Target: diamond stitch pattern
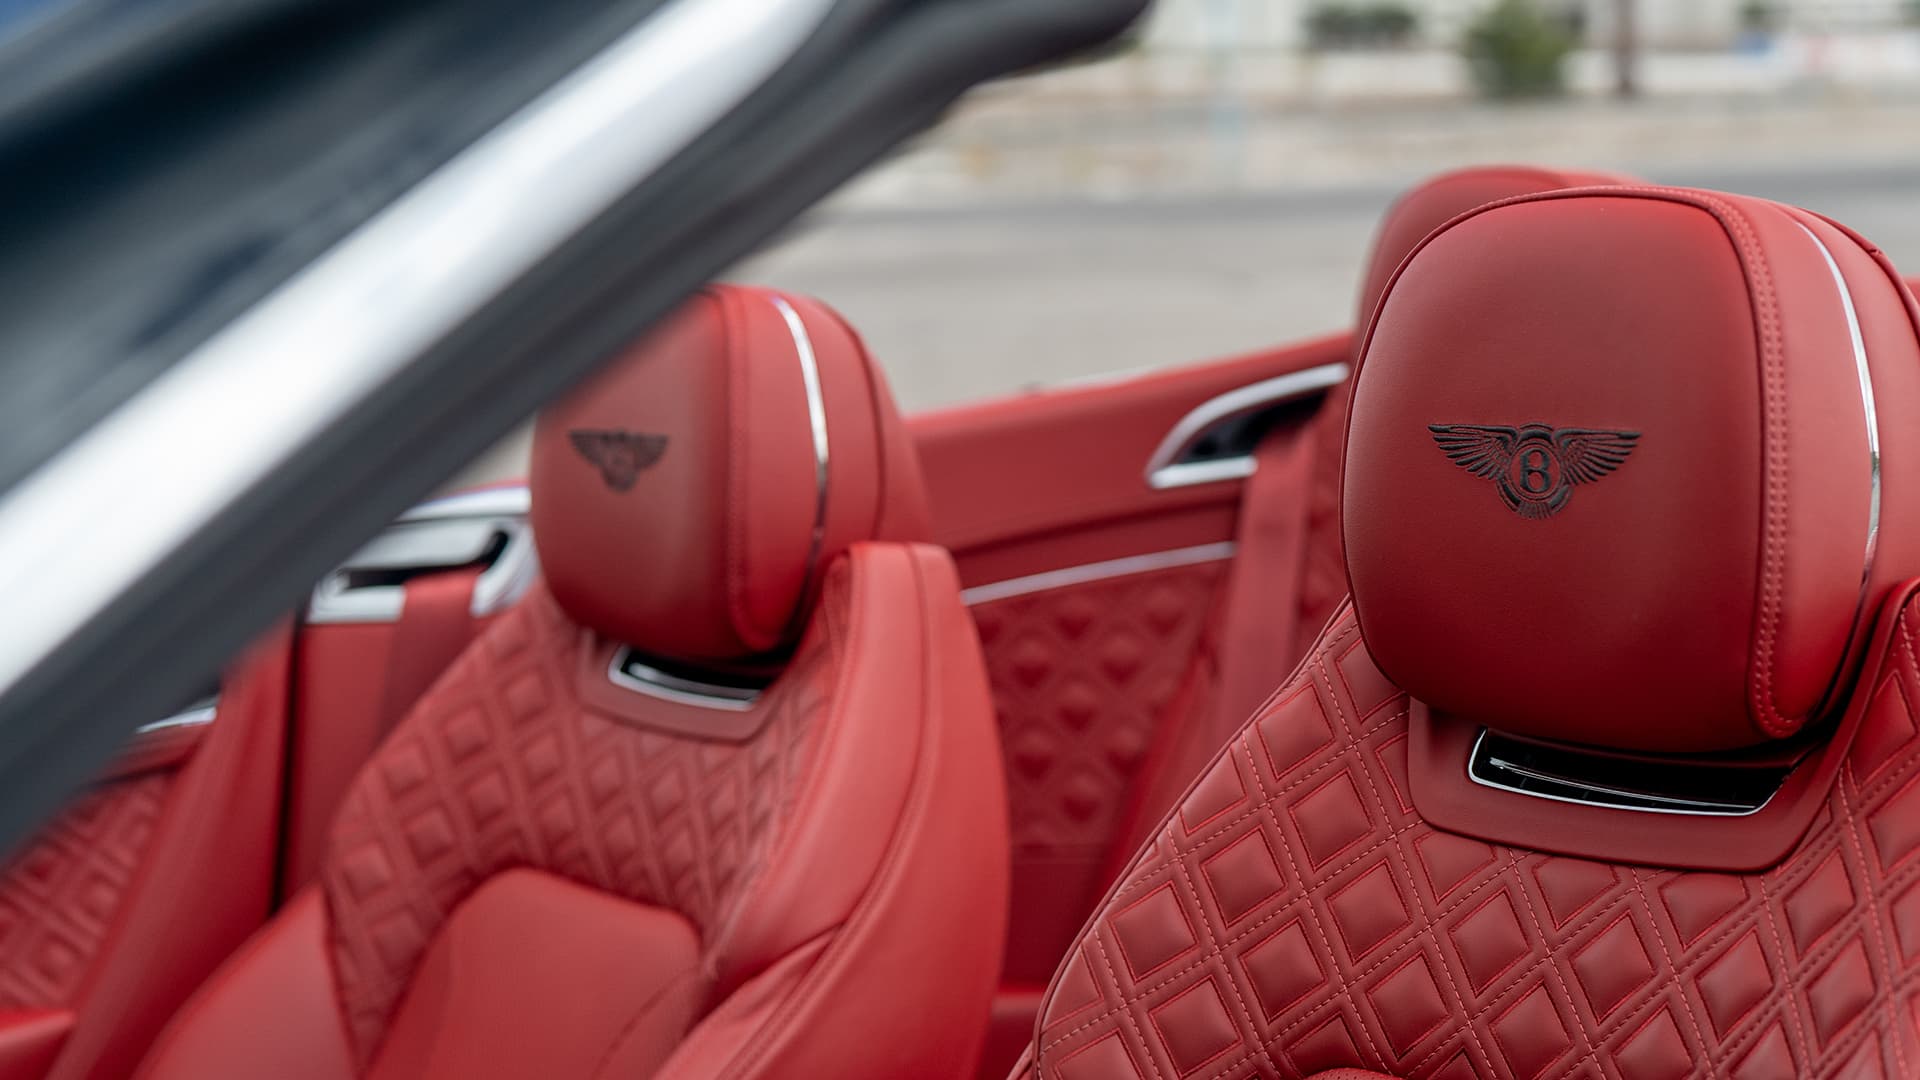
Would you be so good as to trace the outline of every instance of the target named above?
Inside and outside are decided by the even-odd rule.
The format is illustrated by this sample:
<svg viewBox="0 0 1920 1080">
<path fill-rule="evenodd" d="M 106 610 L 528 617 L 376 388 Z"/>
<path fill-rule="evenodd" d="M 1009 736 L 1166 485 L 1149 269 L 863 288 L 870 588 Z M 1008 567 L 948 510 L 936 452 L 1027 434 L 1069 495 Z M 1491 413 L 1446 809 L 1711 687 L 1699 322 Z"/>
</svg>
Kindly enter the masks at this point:
<svg viewBox="0 0 1920 1080">
<path fill-rule="evenodd" d="M 1406 736 L 1405 698 L 1367 714 L 1353 702 L 1339 662 L 1359 639 L 1350 611 L 1337 618 L 1277 705 L 1309 685 L 1333 740 L 1276 780 L 1255 718 L 1128 871 L 1074 953 L 1082 1007 L 1068 1018 L 1050 997 L 1039 1026 L 1033 1075 L 1053 1080 L 1077 1051 L 1099 1044 L 1120 1078 L 1180 1075 L 1148 1019 L 1169 1002 L 1208 982 L 1222 985 L 1223 1012 L 1239 1041 L 1190 1076 L 1210 1080 L 1255 1076 L 1302 1077 L 1332 1067 L 1365 1067 L 1408 1080 L 1483 1078 L 1650 1080 L 1693 1076 L 1842 1078 L 1915 1075 L 1920 1068 L 1920 858 L 1920 729 L 1905 703 L 1920 700 L 1919 611 L 1902 612 L 1892 658 L 1829 804 L 1787 861 L 1761 874 L 1739 875 L 1611 866 L 1438 834 L 1398 801 L 1405 755 L 1381 752 Z M 1197 947 L 1141 978 L 1119 968 L 1117 914 L 1150 893 L 1178 905 Z M 1229 920 L 1219 899 L 1222 854 L 1257 835 L 1272 843 L 1282 887 Z M 1342 833 L 1313 809 L 1329 790 L 1353 793 Z M 1231 801 L 1229 773 L 1248 797 Z"/>
<path fill-rule="evenodd" d="M 490 656 L 469 649 L 395 731 L 343 801 L 320 880 L 331 908 L 340 1000 L 356 1050 L 364 1060 L 377 1045 L 416 965 L 453 907 L 489 876 L 519 865 L 544 868 L 625 898 L 673 908 L 699 927 L 709 941 L 752 881 L 773 834 L 768 823 L 792 803 L 816 726 L 807 722 L 831 690 L 833 634 L 810 634 L 765 703 L 772 714 L 755 738 L 739 745 L 674 738 L 606 720 L 557 690 L 572 686 L 584 638 L 543 589 L 537 589 L 480 640 Z"/>
<path fill-rule="evenodd" d="M 138 867 L 165 802 L 173 773 L 151 772 L 102 785 L 78 798 L 0 871 L 0 1009 L 52 1008 L 73 1002 L 105 939 Z"/>
<path fill-rule="evenodd" d="M 1163 569 L 978 603 L 970 609 L 983 646 L 1004 755 L 1012 849 L 1011 873 L 1016 897 L 1009 931 L 1010 963 L 1038 965 L 1031 977 L 1042 978 L 1067 951 L 1073 934 L 1109 882 L 1112 850 L 1127 827 L 1142 764 L 1161 724 L 1168 722 L 1177 692 L 1198 659 L 1200 637 L 1225 581 L 1227 563 L 1218 562 Z M 1052 910 L 1056 927 L 1039 926 L 1033 911 Z M 1022 902 L 1044 892 L 1045 905 Z"/>
</svg>

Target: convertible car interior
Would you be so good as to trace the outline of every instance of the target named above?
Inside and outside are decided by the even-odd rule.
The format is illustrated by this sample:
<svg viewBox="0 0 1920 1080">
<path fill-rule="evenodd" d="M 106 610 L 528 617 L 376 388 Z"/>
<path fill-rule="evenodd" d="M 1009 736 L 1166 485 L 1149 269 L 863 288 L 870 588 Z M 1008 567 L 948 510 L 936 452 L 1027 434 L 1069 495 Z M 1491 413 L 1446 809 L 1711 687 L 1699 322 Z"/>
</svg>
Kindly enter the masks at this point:
<svg viewBox="0 0 1920 1080">
<path fill-rule="evenodd" d="M 1845 226 L 1798 207 L 1597 173 L 1505 165 L 1439 175 L 1402 196 L 1379 227 L 1350 331 L 1240 356 L 902 416 L 858 333 L 820 298 L 715 283 L 537 420 L 527 478 L 421 504 L 342 564 L 192 707 L 139 729 L 116 764 L 10 861 L 0 882 L 0 1080 L 148 1077 L 897 1077 L 1090 1080 L 1911 1077 L 1920 1067 L 1920 486 L 1920 343 L 1920 304 L 1885 255 Z"/>
</svg>

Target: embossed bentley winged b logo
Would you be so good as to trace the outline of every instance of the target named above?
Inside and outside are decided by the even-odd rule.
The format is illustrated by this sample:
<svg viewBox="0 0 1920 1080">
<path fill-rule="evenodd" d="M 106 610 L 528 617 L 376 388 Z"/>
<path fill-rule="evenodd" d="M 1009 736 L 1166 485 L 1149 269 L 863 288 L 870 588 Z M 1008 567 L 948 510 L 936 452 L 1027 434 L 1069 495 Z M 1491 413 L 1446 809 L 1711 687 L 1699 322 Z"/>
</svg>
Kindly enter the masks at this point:
<svg viewBox="0 0 1920 1080">
<path fill-rule="evenodd" d="M 1531 423 L 1519 427 L 1487 425 L 1428 425 L 1435 442 L 1451 461 L 1470 474 L 1493 481 L 1504 503 L 1522 517 L 1534 520 L 1547 518 L 1565 508 L 1574 486 L 1592 483 L 1613 472 L 1625 462 L 1642 435 L 1635 431 L 1583 428 L 1553 428 L 1545 424 Z"/>
<path fill-rule="evenodd" d="M 570 442 L 580 456 L 598 468 L 607 487 L 617 492 L 625 492 L 632 488 L 640 473 L 657 462 L 667 448 L 668 438 L 664 435 L 628 432 L 623 430 L 574 430 L 569 432 Z"/>
</svg>

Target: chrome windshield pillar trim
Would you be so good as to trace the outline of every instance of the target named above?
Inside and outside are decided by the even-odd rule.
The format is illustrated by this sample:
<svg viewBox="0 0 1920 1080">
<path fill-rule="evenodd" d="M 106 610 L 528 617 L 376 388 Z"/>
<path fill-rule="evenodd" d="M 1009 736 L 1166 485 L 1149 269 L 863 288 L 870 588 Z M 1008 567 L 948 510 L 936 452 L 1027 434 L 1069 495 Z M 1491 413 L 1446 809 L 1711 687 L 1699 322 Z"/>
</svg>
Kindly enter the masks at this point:
<svg viewBox="0 0 1920 1080">
<path fill-rule="evenodd" d="M 829 445 L 824 400 L 817 361 L 810 336 L 800 315 L 783 296 L 774 295 L 772 302 L 781 315 L 793 340 L 806 394 L 813 453 L 815 462 L 816 497 L 815 516 L 811 544 L 803 580 L 810 587 L 824 545 L 829 481 Z"/>
<path fill-rule="evenodd" d="M 1149 553 L 1058 569 L 971 587 L 962 591 L 961 599 L 969 606 L 1028 594 L 1158 570 L 1231 559 L 1237 546 L 1231 540 Z"/>
<path fill-rule="evenodd" d="M 1252 474 L 1256 465 L 1250 455 L 1192 461 L 1182 460 L 1210 429 L 1224 422 L 1263 409 L 1324 393 L 1349 378 L 1352 366 L 1344 362 L 1324 364 L 1253 383 L 1209 399 L 1188 412 L 1167 433 L 1147 461 L 1143 474 L 1149 487 L 1159 490 L 1244 478 Z"/>
<path fill-rule="evenodd" d="M 617 686 L 664 700 L 706 708 L 730 711 L 744 711 L 752 708 L 762 693 L 757 689 L 709 683 L 670 674 L 638 660 L 631 648 L 623 646 L 614 655 L 608 669 L 608 679 Z"/>
<path fill-rule="evenodd" d="M 672 0 L 452 159 L 217 333 L 0 499 L 0 605 L 36 616 L 0 639 L 0 695 L 5 693 L 224 510 L 539 264 L 547 253 L 586 227 L 752 93 L 802 46 L 834 7 L 833 0 Z M 126 482 L 136 463 L 141 481 Z"/>
</svg>

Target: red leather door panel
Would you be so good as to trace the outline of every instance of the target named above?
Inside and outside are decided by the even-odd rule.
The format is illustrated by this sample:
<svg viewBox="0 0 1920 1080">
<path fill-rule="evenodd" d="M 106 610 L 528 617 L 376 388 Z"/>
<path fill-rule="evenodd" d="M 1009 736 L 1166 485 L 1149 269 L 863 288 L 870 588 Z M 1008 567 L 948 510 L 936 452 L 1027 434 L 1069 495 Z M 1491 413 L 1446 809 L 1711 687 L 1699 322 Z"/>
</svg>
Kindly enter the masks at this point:
<svg viewBox="0 0 1920 1080">
<path fill-rule="evenodd" d="M 956 554 L 966 587 L 1087 563 L 1229 539 L 1240 488 L 1238 479 L 1155 491 L 1144 480 L 1145 467 L 1163 439 L 1188 413 L 1209 400 L 1261 381 L 1348 360 L 1351 336 L 1343 332 L 1301 344 L 1090 385 L 1078 385 L 914 415 L 907 419 L 929 487 L 936 539 Z"/>
<path fill-rule="evenodd" d="M 1037 995 L 1106 887 L 1141 814 L 1140 803 L 1169 729 L 1202 707 L 1215 677 L 1212 641 L 1229 575 L 1243 481 L 1235 478 L 1156 490 L 1147 482 L 1147 464 L 1170 431 L 1199 406 L 1251 384 L 1347 360 L 1351 340 L 1344 333 L 1300 345 L 1099 384 L 1075 386 L 909 417 L 930 492 L 937 541 L 954 552 L 987 659 L 1005 756 L 1012 841 L 1012 909 L 1003 982 L 979 1075 L 1001 1077 L 1031 1034 Z"/>
</svg>

